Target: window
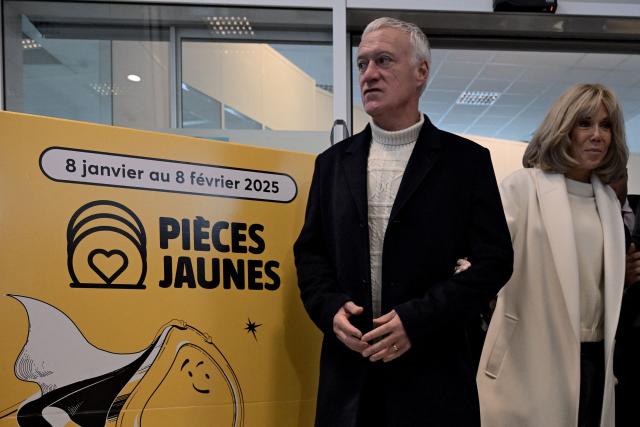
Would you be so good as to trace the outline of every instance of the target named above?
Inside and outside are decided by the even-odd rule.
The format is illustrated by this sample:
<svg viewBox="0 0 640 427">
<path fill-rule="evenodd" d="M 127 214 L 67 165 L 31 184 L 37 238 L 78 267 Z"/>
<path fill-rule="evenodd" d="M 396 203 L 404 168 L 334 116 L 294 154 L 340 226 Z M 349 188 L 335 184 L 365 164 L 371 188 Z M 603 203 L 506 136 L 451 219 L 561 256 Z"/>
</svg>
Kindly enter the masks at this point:
<svg viewBox="0 0 640 427">
<path fill-rule="evenodd" d="M 6 109 L 14 111 L 137 128 L 165 131 L 302 151 L 317 152 L 329 146 L 329 134 L 333 120 L 331 12 L 327 11 L 266 8 L 241 8 L 138 4 L 26 1 L 4 1 L 5 78 Z"/>
<path fill-rule="evenodd" d="M 168 31 L 158 22 L 144 17 L 153 15 L 151 6 L 109 6 L 101 4 L 73 4 L 74 14 L 69 14 L 69 6 L 56 2 L 23 2 L 7 1 L 5 5 L 5 46 L 6 106 L 7 110 L 65 118 L 141 128 L 159 129 L 169 127 L 169 46 Z"/>
</svg>

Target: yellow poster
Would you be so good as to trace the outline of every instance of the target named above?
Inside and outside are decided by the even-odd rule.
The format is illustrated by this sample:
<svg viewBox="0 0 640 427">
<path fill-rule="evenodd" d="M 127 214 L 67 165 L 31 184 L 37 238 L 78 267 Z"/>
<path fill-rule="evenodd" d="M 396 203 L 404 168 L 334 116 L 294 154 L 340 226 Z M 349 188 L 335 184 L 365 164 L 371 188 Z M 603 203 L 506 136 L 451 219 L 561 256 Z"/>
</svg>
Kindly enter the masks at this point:
<svg viewBox="0 0 640 427">
<path fill-rule="evenodd" d="M 0 320 L 0 426 L 17 426 L 304 426 L 313 424 L 320 334 L 308 319 L 299 300 L 291 247 L 302 225 L 314 157 L 308 155 L 177 136 L 3 112 L 0 116 Z"/>
</svg>

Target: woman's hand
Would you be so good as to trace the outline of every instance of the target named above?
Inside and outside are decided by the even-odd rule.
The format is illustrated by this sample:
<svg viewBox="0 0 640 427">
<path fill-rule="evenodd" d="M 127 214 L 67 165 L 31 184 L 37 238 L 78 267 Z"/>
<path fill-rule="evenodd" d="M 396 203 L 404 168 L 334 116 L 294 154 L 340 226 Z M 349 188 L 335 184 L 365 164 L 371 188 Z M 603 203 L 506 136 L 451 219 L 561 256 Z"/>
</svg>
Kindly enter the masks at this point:
<svg viewBox="0 0 640 427">
<path fill-rule="evenodd" d="M 456 267 L 454 269 L 454 274 L 457 274 L 462 272 L 466 270 L 471 267 L 472 264 L 470 263 L 466 257 L 465 258 L 459 259 L 458 259 L 456 263 Z"/>
</svg>

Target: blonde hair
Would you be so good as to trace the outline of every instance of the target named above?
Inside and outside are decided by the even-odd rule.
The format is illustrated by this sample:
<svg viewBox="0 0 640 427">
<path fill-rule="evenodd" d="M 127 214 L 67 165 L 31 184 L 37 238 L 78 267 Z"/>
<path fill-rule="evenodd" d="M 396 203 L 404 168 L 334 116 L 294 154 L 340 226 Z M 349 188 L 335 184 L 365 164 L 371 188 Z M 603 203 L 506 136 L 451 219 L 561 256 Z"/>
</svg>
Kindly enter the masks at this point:
<svg viewBox="0 0 640 427">
<path fill-rule="evenodd" d="M 611 127 L 611 144 L 601 164 L 593 171 L 604 183 L 608 183 L 621 175 L 626 167 L 629 154 L 626 142 L 623 113 L 615 95 L 610 89 L 600 84 L 578 84 L 569 88 L 554 102 L 545 118 L 536 131 L 524 154 L 522 162 L 525 168 L 536 167 L 544 171 L 560 173 L 565 173 L 580 163 L 570 153 L 571 142 L 570 134 L 578 122 L 589 117 L 594 117 L 601 105 L 607 110 Z"/>
</svg>

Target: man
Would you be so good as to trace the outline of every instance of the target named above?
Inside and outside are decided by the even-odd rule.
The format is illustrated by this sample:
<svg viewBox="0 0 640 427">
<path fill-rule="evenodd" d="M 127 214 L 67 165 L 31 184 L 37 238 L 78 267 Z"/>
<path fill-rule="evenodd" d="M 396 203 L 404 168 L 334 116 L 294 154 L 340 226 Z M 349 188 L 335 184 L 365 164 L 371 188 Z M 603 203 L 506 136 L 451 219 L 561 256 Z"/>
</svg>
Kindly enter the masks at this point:
<svg viewBox="0 0 640 427">
<path fill-rule="evenodd" d="M 628 173 L 626 169 L 623 175 L 617 179 L 609 183 L 609 184 L 616 194 L 621 206 L 621 212 L 625 229 L 626 246 L 629 247 L 631 234 L 633 230 L 635 220 L 635 216 L 627 198 L 628 192 Z"/>
<path fill-rule="evenodd" d="M 436 129 L 418 110 L 418 102 L 428 80 L 430 56 L 427 38 L 417 26 L 385 17 L 371 22 L 364 31 L 357 58 L 363 107 L 373 120 L 364 131 L 328 149 L 317 157 L 303 229 L 294 247 L 302 301 L 313 322 L 324 332 L 316 417 L 316 426 L 479 426 L 479 408 L 475 379 L 475 368 L 466 336 L 468 323 L 475 322 L 480 311 L 510 277 L 514 257 L 488 150 L 462 138 Z M 468 257 L 473 266 L 454 275 L 456 260 Z"/>
<path fill-rule="evenodd" d="M 627 240 L 627 249 L 625 279 L 625 288 L 616 338 L 616 344 L 614 356 L 614 371 L 618 381 L 616 388 L 616 425 L 624 427 L 637 425 L 638 416 L 637 411 L 637 398 L 640 387 L 640 249 L 640 209 L 635 216 L 634 224 L 628 226 L 625 220 L 625 236 Z M 620 199 L 619 187 L 611 184 Z M 624 179 L 624 200 L 626 200 L 626 179 Z M 622 213 L 624 218 L 625 211 L 623 206 Z"/>
<path fill-rule="evenodd" d="M 626 260 L 626 267 L 625 284 L 629 286 L 633 285 L 640 288 L 640 204 L 636 213 L 634 227 L 632 228 L 631 239 L 631 243 Z M 635 326 L 640 326 L 640 321 L 639 323 Z"/>
</svg>

